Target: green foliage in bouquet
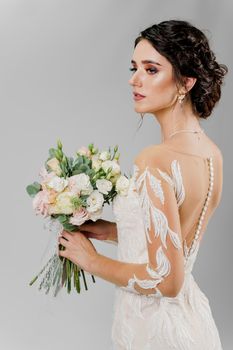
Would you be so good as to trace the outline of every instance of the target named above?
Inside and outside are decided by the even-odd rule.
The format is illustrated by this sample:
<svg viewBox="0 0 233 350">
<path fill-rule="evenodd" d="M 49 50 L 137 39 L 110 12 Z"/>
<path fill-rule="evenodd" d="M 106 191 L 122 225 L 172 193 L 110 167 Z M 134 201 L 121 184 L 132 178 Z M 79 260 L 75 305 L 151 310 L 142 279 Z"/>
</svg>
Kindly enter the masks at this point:
<svg viewBox="0 0 233 350">
<path fill-rule="evenodd" d="M 28 194 L 33 198 L 34 198 L 37 193 L 41 190 L 41 185 L 37 182 L 33 182 L 33 183 L 27 186 L 26 189 Z"/>
<path fill-rule="evenodd" d="M 115 186 L 118 176 L 113 177 L 111 173 L 112 169 L 111 167 L 105 170 L 101 167 L 98 169 L 93 169 L 91 156 L 98 155 L 98 148 L 95 148 L 93 143 L 89 144 L 88 148 L 90 152 L 90 157 L 77 152 L 75 158 L 66 156 L 63 151 L 63 147 L 61 141 L 57 140 L 57 148 L 49 148 L 49 156 L 44 165 L 48 173 L 52 172 L 48 162 L 51 160 L 56 159 L 58 164 L 59 174 L 56 176 L 66 179 L 72 176 L 84 173 L 89 176 L 90 183 L 95 191 L 97 189 L 96 180 L 107 179 L 112 182 L 112 189 L 107 194 L 103 194 L 104 201 L 102 207 L 105 203 L 109 204 L 117 194 Z M 67 292 L 70 293 L 73 279 L 73 284 L 77 292 L 80 293 L 80 282 L 79 278 L 81 272 L 85 287 L 87 291 L 87 286 L 84 271 L 67 259 L 54 254 L 40 272 L 30 283 L 31 286 L 36 281 L 38 277 L 44 273 L 45 275 L 40 285 L 40 289 L 44 286 L 47 294 L 52 286 L 58 286 L 58 282 L 62 274 L 62 282 L 67 288 Z M 78 231 L 80 227 L 69 222 L 71 215 L 65 214 L 51 214 L 51 219 L 57 219 L 66 231 L 71 232 Z M 74 196 L 71 201 L 74 210 L 87 207 L 86 200 L 90 195 L 83 195 L 80 197 Z M 37 182 L 34 182 L 27 186 L 26 190 L 30 197 L 34 198 L 42 188 L 41 184 Z M 118 151 L 118 146 L 114 146 L 113 155 L 111 155 L 111 149 L 109 146 L 109 160 L 114 160 L 118 161 L 120 155 Z M 60 243 L 58 248 L 61 250 L 65 249 Z M 56 287 L 54 295 L 58 292 Z M 95 282 L 94 276 L 92 275 L 93 282 Z M 59 262 L 62 262 L 62 268 Z M 47 272 L 45 273 L 47 267 Z"/>
</svg>

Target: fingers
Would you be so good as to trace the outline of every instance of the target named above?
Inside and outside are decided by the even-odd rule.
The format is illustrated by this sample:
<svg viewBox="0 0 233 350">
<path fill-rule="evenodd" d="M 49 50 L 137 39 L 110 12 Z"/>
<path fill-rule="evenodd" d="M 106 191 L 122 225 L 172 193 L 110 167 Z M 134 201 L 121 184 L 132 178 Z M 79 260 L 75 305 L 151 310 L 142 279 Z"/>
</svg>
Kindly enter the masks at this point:
<svg viewBox="0 0 233 350">
<path fill-rule="evenodd" d="M 60 237 L 59 239 L 59 243 L 63 245 L 64 247 L 68 247 L 69 241 L 68 240 L 63 238 L 64 237 Z"/>
<path fill-rule="evenodd" d="M 58 252 L 60 256 L 65 257 L 67 257 L 67 254 L 66 250 L 59 250 Z"/>
<path fill-rule="evenodd" d="M 96 234 L 91 232 L 84 231 L 83 234 L 86 236 L 84 237 L 90 238 L 99 239 L 99 235 Z"/>
<path fill-rule="evenodd" d="M 68 231 L 63 230 L 60 235 L 59 234 L 58 241 L 65 247 L 67 247 L 69 243 L 69 242 L 73 242 L 74 238 L 80 237 L 80 239 L 82 235 L 83 237 L 83 234 L 82 233 L 78 231 L 72 233 L 66 232 Z"/>
<path fill-rule="evenodd" d="M 70 237 L 71 239 L 72 235 L 72 234 L 64 230 L 62 231 L 60 236 L 65 237 L 68 241 Z"/>
</svg>

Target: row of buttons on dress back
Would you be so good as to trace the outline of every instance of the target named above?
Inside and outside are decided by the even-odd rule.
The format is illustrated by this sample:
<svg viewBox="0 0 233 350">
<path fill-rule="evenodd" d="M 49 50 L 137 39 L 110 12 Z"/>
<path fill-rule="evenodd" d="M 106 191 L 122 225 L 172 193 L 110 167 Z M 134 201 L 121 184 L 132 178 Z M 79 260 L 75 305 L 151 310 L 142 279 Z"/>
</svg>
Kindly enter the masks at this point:
<svg viewBox="0 0 233 350">
<path fill-rule="evenodd" d="M 189 249 L 188 256 L 193 253 L 193 252 L 198 241 L 198 240 L 201 230 L 202 225 L 207 208 L 209 203 L 213 188 L 214 180 L 214 176 L 213 161 L 212 157 L 208 157 L 210 158 L 207 158 L 209 167 L 210 174 L 209 185 L 208 191 L 204 206 L 201 213 L 198 223 L 196 232 L 195 233 L 194 238 L 191 245 Z"/>
</svg>

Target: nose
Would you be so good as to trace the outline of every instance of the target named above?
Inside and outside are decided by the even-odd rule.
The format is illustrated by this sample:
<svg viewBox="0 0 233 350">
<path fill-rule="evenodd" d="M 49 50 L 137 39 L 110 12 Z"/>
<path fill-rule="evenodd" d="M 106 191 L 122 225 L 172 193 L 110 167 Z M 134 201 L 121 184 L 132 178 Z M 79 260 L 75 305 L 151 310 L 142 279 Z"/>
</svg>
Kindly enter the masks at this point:
<svg viewBox="0 0 233 350">
<path fill-rule="evenodd" d="M 142 84 L 139 74 L 136 72 L 138 71 L 136 71 L 129 80 L 128 83 L 132 86 L 142 86 Z"/>
</svg>

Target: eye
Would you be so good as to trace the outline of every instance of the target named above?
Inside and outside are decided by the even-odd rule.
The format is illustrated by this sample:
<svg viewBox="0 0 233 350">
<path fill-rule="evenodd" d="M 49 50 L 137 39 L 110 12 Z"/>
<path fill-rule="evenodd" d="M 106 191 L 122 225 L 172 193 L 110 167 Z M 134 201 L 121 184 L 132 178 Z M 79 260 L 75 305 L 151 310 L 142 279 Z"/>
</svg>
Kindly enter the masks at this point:
<svg viewBox="0 0 233 350">
<path fill-rule="evenodd" d="M 136 71 L 136 68 L 130 67 L 129 70 L 132 71 Z"/>
<path fill-rule="evenodd" d="M 148 68 L 145 70 L 150 72 L 150 74 L 154 74 L 159 71 L 155 68 Z M 129 70 L 133 72 L 135 72 L 137 69 L 133 67 L 130 67 Z"/>
<path fill-rule="evenodd" d="M 153 74 L 157 72 L 158 70 L 155 68 L 150 68 L 146 69 L 146 70 L 151 72 Z"/>
</svg>

